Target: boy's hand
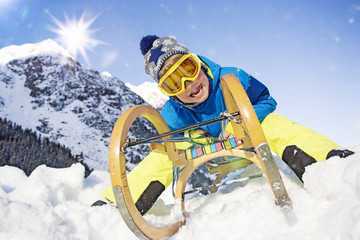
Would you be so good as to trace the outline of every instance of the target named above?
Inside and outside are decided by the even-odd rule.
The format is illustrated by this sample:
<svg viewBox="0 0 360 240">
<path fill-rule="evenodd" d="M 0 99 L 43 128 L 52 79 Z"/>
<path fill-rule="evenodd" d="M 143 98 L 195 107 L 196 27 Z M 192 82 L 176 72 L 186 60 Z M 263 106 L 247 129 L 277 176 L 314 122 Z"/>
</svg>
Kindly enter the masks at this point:
<svg viewBox="0 0 360 240">
<path fill-rule="evenodd" d="M 208 132 L 206 130 L 202 129 L 197 129 L 196 128 L 195 133 L 199 135 L 205 134 Z"/>
<path fill-rule="evenodd" d="M 231 138 L 235 136 L 231 133 L 226 131 L 222 131 L 224 132 L 220 133 L 219 138 L 218 136 L 219 141 L 225 140 Z M 201 135 L 205 134 L 208 142 L 211 138 L 207 131 L 203 129 L 196 129 L 195 132 L 196 134 Z"/>
<path fill-rule="evenodd" d="M 211 137 L 206 130 L 202 129 L 196 129 L 195 132 L 196 134 L 201 135 L 205 134 L 206 138 L 206 139 L 209 143 L 211 141 Z"/>
<path fill-rule="evenodd" d="M 235 136 L 229 132 L 225 131 L 221 132 L 223 133 L 220 133 L 219 137 L 219 141 L 225 140 L 230 138 Z"/>
</svg>

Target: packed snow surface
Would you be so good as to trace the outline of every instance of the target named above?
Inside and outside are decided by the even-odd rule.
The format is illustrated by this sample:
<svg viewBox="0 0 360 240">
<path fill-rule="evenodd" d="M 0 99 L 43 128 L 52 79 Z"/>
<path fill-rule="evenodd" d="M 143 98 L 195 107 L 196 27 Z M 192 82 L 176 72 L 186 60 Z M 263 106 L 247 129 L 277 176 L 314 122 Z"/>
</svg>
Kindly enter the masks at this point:
<svg viewBox="0 0 360 240">
<path fill-rule="evenodd" d="M 324 162 L 319 162 L 308 167 L 304 176 L 304 185 L 300 185 L 293 174 L 282 174 L 288 192 L 293 202 L 293 211 L 285 216 L 274 203 L 273 195 L 265 178 L 254 179 L 244 186 L 230 186 L 225 189 L 221 189 L 216 193 L 204 196 L 195 196 L 186 201 L 187 221 L 180 231 L 169 238 L 174 240 L 193 239 L 215 240 L 222 239 L 301 239 L 360 239 L 360 146 L 353 149 L 357 153 L 344 159 L 335 156 Z M 94 171 L 87 179 L 83 178 L 84 168 L 78 164 L 66 169 L 54 169 L 40 165 L 28 178 L 20 169 L 8 166 L 0 167 L 0 239 L 137 239 L 123 221 L 117 209 L 111 204 L 91 208 L 91 203 L 102 198 L 99 194 L 104 188 L 110 186 L 110 173 L 103 171 Z M 166 219 L 166 215 L 173 207 L 173 200 L 168 190 L 160 197 L 162 198 L 145 218 L 150 221 Z M 250 174 L 259 170 L 254 166 L 246 170 L 243 174 Z"/>
</svg>

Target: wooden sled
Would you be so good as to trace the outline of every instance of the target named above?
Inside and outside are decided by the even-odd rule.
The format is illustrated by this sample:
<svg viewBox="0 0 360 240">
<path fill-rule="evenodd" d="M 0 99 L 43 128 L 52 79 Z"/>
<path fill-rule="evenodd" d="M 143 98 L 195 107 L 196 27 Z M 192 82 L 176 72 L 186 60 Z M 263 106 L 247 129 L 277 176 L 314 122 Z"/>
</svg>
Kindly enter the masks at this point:
<svg viewBox="0 0 360 240">
<path fill-rule="evenodd" d="M 184 151 L 178 150 L 173 142 L 165 142 L 162 144 L 151 144 L 152 151 L 162 151 L 167 154 L 170 160 L 172 160 L 174 167 L 184 167 L 177 182 L 175 192 L 175 204 L 182 209 L 183 218 L 174 224 L 164 227 L 155 227 L 147 222 L 137 209 L 131 195 L 127 179 L 127 173 L 125 163 L 125 148 L 129 142 L 128 139 L 128 134 L 131 124 L 140 116 L 146 118 L 154 125 L 160 135 L 169 132 L 169 128 L 159 113 L 153 108 L 146 106 L 134 106 L 123 113 L 118 119 L 114 127 L 111 138 L 110 147 L 110 171 L 113 190 L 119 211 L 128 226 L 139 239 L 162 239 L 172 235 L 178 231 L 181 226 L 185 224 L 185 206 L 183 196 L 188 179 L 197 168 L 203 164 L 210 164 L 211 160 L 223 157 L 234 156 L 242 158 L 242 160 L 232 163 L 216 166 L 211 169 L 211 173 L 219 174 L 214 182 L 217 183 L 230 172 L 247 166 L 254 163 L 263 170 L 269 182 L 275 198 L 275 203 L 280 206 L 282 210 L 287 210 L 292 208 L 292 203 L 286 191 L 277 166 L 253 108 L 244 89 L 238 79 L 232 73 L 221 77 L 221 86 L 228 113 L 239 113 L 236 117 L 231 118 L 232 125 L 234 130 L 236 139 L 243 143 L 233 148 L 224 149 L 211 154 L 204 155 L 188 160 Z M 250 147 L 254 151 L 247 151 Z"/>
</svg>

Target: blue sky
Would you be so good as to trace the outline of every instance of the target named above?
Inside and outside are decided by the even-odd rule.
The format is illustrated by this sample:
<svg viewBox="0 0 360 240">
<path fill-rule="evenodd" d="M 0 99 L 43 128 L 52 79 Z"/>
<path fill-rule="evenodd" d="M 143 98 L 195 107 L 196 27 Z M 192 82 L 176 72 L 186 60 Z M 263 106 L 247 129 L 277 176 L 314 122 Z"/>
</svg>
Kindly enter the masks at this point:
<svg viewBox="0 0 360 240">
<path fill-rule="evenodd" d="M 49 29 L 58 27 L 51 16 L 64 23 L 66 14 L 70 19 L 79 19 L 84 13 L 84 20 L 88 21 L 100 13 L 89 28 L 97 31 L 90 36 L 104 44 L 93 44 L 87 52 L 88 62 L 78 53 L 77 57 L 78 61 L 100 72 L 107 71 L 123 81 L 138 85 L 145 81 L 153 81 L 144 71 L 143 58 L 139 49 L 139 43 L 142 37 L 149 34 L 161 36 L 173 35 L 195 53 L 203 55 L 224 66 L 234 66 L 239 67 L 256 77 L 267 86 L 278 103 L 277 112 L 328 136 L 344 146 L 349 147 L 360 144 L 360 98 L 360 0 L 321 1 L 317 0 L 271 1 L 262 0 L 248 1 L 241 0 L 205 1 L 144 1 L 128 0 L 124 1 L 92 0 L 69 1 L 23 0 L 0 0 L 0 48 L 14 44 L 35 43 L 49 38 L 56 39 L 58 35 Z"/>
</svg>

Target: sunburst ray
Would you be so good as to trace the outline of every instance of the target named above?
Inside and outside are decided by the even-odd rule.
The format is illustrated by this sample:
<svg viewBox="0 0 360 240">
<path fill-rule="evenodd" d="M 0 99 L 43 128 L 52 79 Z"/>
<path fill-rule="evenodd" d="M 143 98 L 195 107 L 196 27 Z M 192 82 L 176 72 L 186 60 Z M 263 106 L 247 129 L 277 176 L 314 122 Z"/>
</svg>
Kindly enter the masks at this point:
<svg viewBox="0 0 360 240">
<path fill-rule="evenodd" d="M 51 14 L 49 11 L 46 11 L 56 25 L 56 27 L 49 27 L 49 30 L 57 34 L 56 40 L 64 47 L 68 50 L 71 55 L 76 59 L 79 52 L 89 66 L 89 61 L 87 53 L 88 50 L 94 52 L 95 47 L 100 44 L 106 44 L 106 43 L 95 38 L 92 35 L 100 29 L 92 29 L 90 28 L 94 21 L 102 14 L 100 13 L 93 17 L 89 21 L 85 20 L 85 10 L 81 15 L 80 19 L 76 19 L 74 16 L 71 20 L 68 15 L 64 13 L 65 18 L 65 22 L 62 22 Z"/>
</svg>

